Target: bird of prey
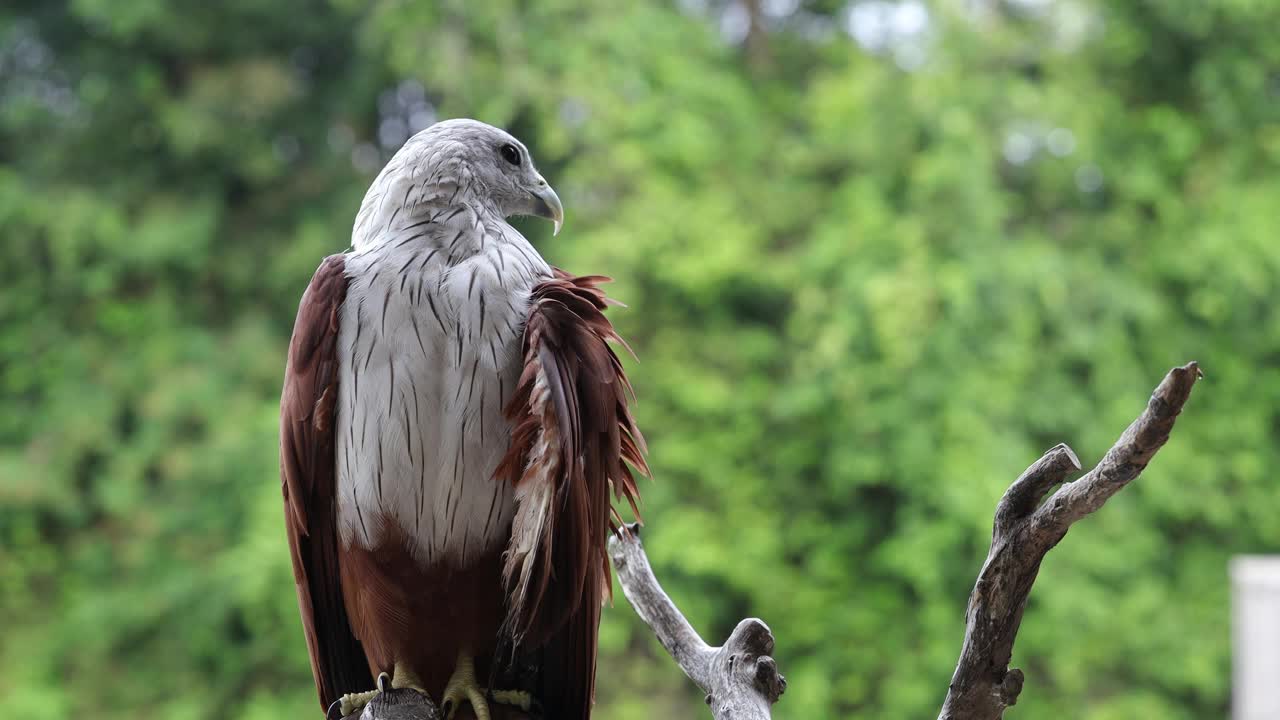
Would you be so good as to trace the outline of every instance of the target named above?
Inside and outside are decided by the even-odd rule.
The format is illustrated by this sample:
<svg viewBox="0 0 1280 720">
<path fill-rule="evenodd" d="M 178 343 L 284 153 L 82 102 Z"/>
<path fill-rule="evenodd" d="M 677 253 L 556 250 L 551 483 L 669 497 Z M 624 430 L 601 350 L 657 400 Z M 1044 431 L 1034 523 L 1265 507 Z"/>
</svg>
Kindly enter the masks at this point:
<svg viewBox="0 0 1280 720">
<path fill-rule="evenodd" d="M 497 128 L 472 120 L 449 120 L 417 133 L 398 151 L 369 188 L 355 221 L 350 251 L 324 259 L 302 297 L 289 349 L 281 409 L 281 470 L 287 529 L 303 625 L 322 707 L 341 717 L 365 704 L 386 683 L 425 691 L 451 717 L 466 704 L 480 720 L 491 718 L 490 704 L 540 705 L 546 717 L 567 720 L 589 717 L 593 697 L 599 618 L 610 584 L 605 542 L 617 518 L 610 495 L 637 505 L 636 474 L 647 475 L 642 438 L 628 408 L 631 389 L 610 343 L 622 342 L 602 312 L 609 303 L 598 276 L 575 277 L 550 266 L 506 218 L 534 214 L 562 225 L 563 207 L 521 142 Z"/>
</svg>

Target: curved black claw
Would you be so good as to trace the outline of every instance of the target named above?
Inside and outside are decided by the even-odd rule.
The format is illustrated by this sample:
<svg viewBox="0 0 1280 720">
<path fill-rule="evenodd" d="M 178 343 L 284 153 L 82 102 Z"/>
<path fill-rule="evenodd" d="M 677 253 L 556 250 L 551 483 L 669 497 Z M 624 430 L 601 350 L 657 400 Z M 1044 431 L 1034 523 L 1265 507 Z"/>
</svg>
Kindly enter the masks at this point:
<svg viewBox="0 0 1280 720">
<path fill-rule="evenodd" d="M 341 700 L 336 700 L 328 708 L 325 716 L 327 720 L 342 720 L 343 717 L 341 713 Z"/>
<path fill-rule="evenodd" d="M 376 686 L 379 691 L 384 693 L 391 689 L 392 685 L 392 680 L 390 675 L 385 672 L 381 672 L 378 676 L 376 682 Z"/>
</svg>

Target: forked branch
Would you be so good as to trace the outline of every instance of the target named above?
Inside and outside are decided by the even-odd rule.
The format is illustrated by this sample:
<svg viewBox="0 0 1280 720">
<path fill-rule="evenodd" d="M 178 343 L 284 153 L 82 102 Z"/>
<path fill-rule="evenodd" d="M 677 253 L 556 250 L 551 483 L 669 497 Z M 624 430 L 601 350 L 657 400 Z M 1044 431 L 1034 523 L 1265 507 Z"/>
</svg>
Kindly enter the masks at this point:
<svg viewBox="0 0 1280 720">
<path fill-rule="evenodd" d="M 963 648 L 938 720 L 999 720 L 1007 707 L 1016 703 L 1023 686 L 1023 672 L 1008 667 L 1026 602 L 1044 556 L 1063 538 L 1072 524 L 1100 508 L 1109 498 L 1137 477 L 1166 440 L 1194 385 L 1202 375 L 1195 362 L 1171 370 L 1152 395 L 1145 411 L 1129 426 L 1096 467 L 1072 483 L 1066 479 L 1082 468 L 1076 455 L 1066 444 L 1053 447 L 1031 466 L 1010 486 L 996 507 L 991 548 L 969 599 Z M 683 671 L 706 693 L 706 699 L 715 720 L 766 720 L 787 684 L 772 658 L 774 639 L 767 625 L 755 618 L 742 620 L 721 647 L 710 647 L 695 631 L 656 580 L 641 543 L 638 525 L 628 525 L 609 539 L 609 551 L 625 595 Z M 361 720 L 439 720 L 438 710 L 431 701 L 407 689 L 384 694 L 366 707 Z"/>
<path fill-rule="evenodd" d="M 1008 668 L 1026 602 L 1044 556 L 1063 538 L 1072 524 L 1100 508 L 1111 497 L 1139 475 L 1166 440 L 1193 387 L 1202 374 L 1196 362 L 1172 369 L 1153 393 L 1146 409 L 1125 431 L 1096 467 L 1074 482 L 1066 482 L 1068 476 L 1082 468 L 1074 452 L 1065 445 L 1056 445 L 1024 472 L 1006 492 L 996 508 L 991 547 L 971 595 L 966 614 L 966 632 L 958 663 L 938 720 L 999 720 L 1007 707 L 1016 703 L 1024 682 L 1022 671 Z M 1046 499 L 1044 495 L 1061 483 L 1061 487 Z"/>
<path fill-rule="evenodd" d="M 774 638 L 764 621 L 753 618 L 742 620 L 721 647 L 710 647 L 692 627 L 662 588 L 653 573 L 639 537 L 640 526 L 631 523 L 609 539 L 609 552 L 625 595 L 641 618 L 655 633 L 660 642 L 688 677 L 706 693 L 705 699 L 715 720 L 766 720 L 771 717 L 771 708 L 785 690 L 786 682 L 773 660 Z"/>
</svg>

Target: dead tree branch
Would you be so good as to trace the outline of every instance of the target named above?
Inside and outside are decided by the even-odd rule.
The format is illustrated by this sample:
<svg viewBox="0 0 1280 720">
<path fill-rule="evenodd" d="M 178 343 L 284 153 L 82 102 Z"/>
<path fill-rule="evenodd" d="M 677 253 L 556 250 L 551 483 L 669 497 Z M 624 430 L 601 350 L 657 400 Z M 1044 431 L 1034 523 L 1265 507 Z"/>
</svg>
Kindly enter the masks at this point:
<svg viewBox="0 0 1280 720">
<path fill-rule="evenodd" d="M 642 619 L 653 629 L 659 640 L 681 668 L 706 694 L 706 700 L 716 720 L 769 720 L 771 708 L 785 689 L 786 683 L 772 657 L 774 639 L 767 625 L 758 619 L 745 619 L 739 623 L 723 646 L 713 647 L 706 644 L 663 590 L 652 571 L 639 537 L 639 526 L 631 523 L 609 539 L 609 552 L 626 596 Z M 424 695 L 409 689 L 387 690 L 377 696 L 358 714 L 351 715 L 343 720 L 441 720 L 442 716 L 436 705 Z M 527 720 L 528 715 L 505 706 L 491 705 L 495 720 Z M 456 720 L 473 718 L 465 704 Z"/>
<path fill-rule="evenodd" d="M 434 702 L 424 694 L 410 688 L 392 689 L 388 688 L 374 697 L 359 713 L 354 713 L 342 720 L 443 720 L 443 716 Z"/>
<path fill-rule="evenodd" d="M 1072 524 L 1100 508 L 1109 498 L 1136 478 L 1166 440 L 1201 371 L 1195 362 L 1171 370 L 1152 395 L 1145 411 L 1129 426 L 1096 467 L 1072 483 L 1066 479 L 1082 467 L 1074 452 L 1064 444 L 1050 449 L 1008 488 L 995 510 L 991 548 L 969 599 L 963 648 L 938 720 L 999 720 L 1007 707 L 1016 703 L 1024 682 L 1022 671 L 1008 667 L 1025 606 L 1044 556 L 1063 538 Z M 625 595 L 686 675 L 706 693 L 706 699 L 715 720 L 766 720 L 787 684 L 773 660 L 774 639 L 766 623 L 751 617 L 740 622 L 722 647 L 710 647 L 697 633 L 657 582 L 639 537 L 639 527 L 633 523 L 609 539 L 609 552 Z M 359 720 L 440 720 L 439 711 L 430 700 L 412 690 L 388 690 L 374 699 L 359 716 Z"/>
<path fill-rule="evenodd" d="M 631 524 L 609 539 L 609 552 L 625 595 L 642 619 L 655 633 L 660 642 L 688 677 L 706 693 L 705 699 L 715 720 L 767 720 L 771 715 L 771 708 L 786 688 L 785 678 L 779 673 L 772 657 L 774 638 L 764 621 L 753 618 L 742 620 L 721 647 L 711 647 L 699 636 L 662 588 L 653 573 L 639 537 L 639 525 Z"/>
<path fill-rule="evenodd" d="M 1066 482 L 1068 476 L 1082 468 L 1074 452 L 1064 444 L 1052 448 L 1013 483 L 996 506 L 991 547 L 971 595 L 966 614 L 966 632 L 958 664 L 938 720 L 1000 720 L 1006 707 L 1015 704 L 1023 686 L 1023 672 L 1008 667 L 1025 605 L 1044 556 L 1063 538 L 1072 524 L 1100 508 L 1111 497 L 1139 475 L 1156 452 L 1163 446 L 1197 379 L 1203 376 L 1196 362 L 1172 369 L 1153 393 L 1146 409 L 1125 431 L 1096 467 L 1074 482 Z M 1065 482 L 1056 492 L 1040 502 L 1051 489 Z"/>
</svg>

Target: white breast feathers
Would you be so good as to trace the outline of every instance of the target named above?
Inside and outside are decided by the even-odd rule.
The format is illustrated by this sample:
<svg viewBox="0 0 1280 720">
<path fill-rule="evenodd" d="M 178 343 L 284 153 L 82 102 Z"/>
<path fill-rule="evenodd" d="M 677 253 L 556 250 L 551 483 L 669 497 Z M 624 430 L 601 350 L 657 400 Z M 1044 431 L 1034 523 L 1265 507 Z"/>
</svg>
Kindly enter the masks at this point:
<svg viewBox="0 0 1280 720">
<path fill-rule="evenodd" d="M 348 295 L 341 312 L 339 341 L 340 375 L 336 447 L 339 528 L 343 542 L 377 548 L 392 521 L 412 539 L 414 555 L 425 564 L 444 560 L 462 567 L 506 540 L 513 510 L 513 490 L 492 475 L 509 444 L 510 429 L 501 412 L 519 376 L 521 334 L 533 285 L 550 275 L 550 268 L 522 236 L 503 221 L 461 205 L 435 210 L 412 222 L 392 216 L 388 224 L 404 224 L 366 237 L 347 261 Z"/>
</svg>

